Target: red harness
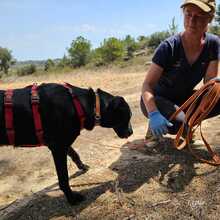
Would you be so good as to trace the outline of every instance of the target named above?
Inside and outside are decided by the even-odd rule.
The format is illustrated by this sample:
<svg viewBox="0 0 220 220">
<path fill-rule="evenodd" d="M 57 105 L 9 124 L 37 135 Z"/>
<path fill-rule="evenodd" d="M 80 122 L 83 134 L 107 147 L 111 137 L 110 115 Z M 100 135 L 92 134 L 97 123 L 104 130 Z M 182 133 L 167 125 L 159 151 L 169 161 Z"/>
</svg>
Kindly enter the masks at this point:
<svg viewBox="0 0 220 220">
<path fill-rule="evenodd" d="M 40 146 L 44 145 L 43 130 L 42 126 L 41 117 L 39 111 L 39 101 L 40 101 L 37 89 L 37 84 L 33 84 L 31 91 L 31 98 L 32 110 L 34 122 L 35 128 L 35 133 L 38 141 L 38 145 L 36 146 Z"/>
<path fill-rule="evenodd" d="M 80 102 L 77 96 L 74 94 L 73 93 L 72 89 L 70 84 L 66 83 L 63 86 L 68 89 L 68 90 L 72 97 L 73 103 L 76 109 L 77 114 L 80 121 L 80 128 L 83 129 L 84 127 L 85 115 Z"/>
<path fill-rule="evenodd" d="M 34 145 L 26 144 L 21 146 L 29 147 L 40 146 L 44 145 L 44 134 L 42 125 L 41 118 L 39 111 L 39 105 L 40 101 L 37 89 L 37 85 L 35 84 L 34 83 L 31 89 L 31 100 L 33 117 L 35 129 L 35 133 L 37 138 L 38 144 Z M 10 89 L 5 91 L 4 101 L 5 113 L 5 121 L 6 131 L 8 139 L 10 145 L 14 145 L 15 143 L 15 134 L 13 118 L 13 100 L 12 102 L 13 96 L 13 91 L 14 90 Z M 75 94 L 73 94 L 72 89 L 70 85 L 66 83 L 65 85 L 64 83 L 64 87 L 67 88 L 72 97 L 74 106 L 75 106 L 80 122 L 80 128 L 82 129 L 84 126 L 85 115 L 83 109 L 79 100 Z"/>
<path fill-rule="evenodd" d="M 6 90 L 4 98 L 5 114 L 5 122 L 6 130 L 9 142 L 10 145 L 14 145 L 15 135 L 14 129 L 13 116 L 13 104 L 12 102 L 13 90 L 11 89 L 7 90 Z"/>
</svg>

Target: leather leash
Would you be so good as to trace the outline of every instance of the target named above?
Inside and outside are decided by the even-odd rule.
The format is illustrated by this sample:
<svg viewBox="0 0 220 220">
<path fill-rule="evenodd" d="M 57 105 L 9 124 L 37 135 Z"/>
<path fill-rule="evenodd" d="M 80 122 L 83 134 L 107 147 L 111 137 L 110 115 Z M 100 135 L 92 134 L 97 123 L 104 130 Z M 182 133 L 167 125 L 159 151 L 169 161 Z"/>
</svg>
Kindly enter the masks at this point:
<svg viewBox="0 0 220 220">
<path fill-rule="evenodd" d="M 207 142 L 202 133 L 201 125 L 202 127 L 202 122 L 208 115 L 217 103 L 220 98 L 220 83 L 213 80 L 211 80 L 205 84 L 188 99 L 170 118 L 169 120 L 173 120 L 180 111 L 186 110 L 185 117 L 185 122 L 183 122 L 180 128 L 177 133 L 176 137 L 174 141 L 175 147 L 180 150 L 187 146 L 190 151 L 197 159 L 201 161 L 215 166 L 220 165 L 220 157 L 217 153 L 213 151 L 211 147 Z M 205 145 L 208 151 L 212 158 L 211 160 L 207 160 L 201 157 L 194 152 L 190 146 L 190 142 L 194 133 L 199 126 L 200 130 L 200 134 Z M 186 136 L 182 142 L 181 138 L 183 133 L 187 127 L 187 132 Z"/>
<path fill-rule="evenodd" d="M 94 109 L 95 115 L 95 125 L 97 126 L 101 124 L 101 117 L 100 102 L 100 98 L 98 92 L 99 91 L 95 91 L 95 105 Z"/>
</svg>

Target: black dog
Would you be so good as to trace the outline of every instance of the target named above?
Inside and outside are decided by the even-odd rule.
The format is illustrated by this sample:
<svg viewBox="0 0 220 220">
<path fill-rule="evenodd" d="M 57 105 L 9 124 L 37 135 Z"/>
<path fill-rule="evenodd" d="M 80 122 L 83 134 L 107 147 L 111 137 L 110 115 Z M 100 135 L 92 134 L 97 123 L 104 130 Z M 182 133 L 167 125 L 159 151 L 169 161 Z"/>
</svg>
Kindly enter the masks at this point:
<svg viewBox="0 0 220 220">
<path fill-rule="evenodd" d="M 39 111 L 42 123 L 43 133 L 44 145 L 48 146 L 52 153 L 58 177 L 60 189 L 63 191 L 67 199 L 70 204 L 76 204 L 85 199 L 80 193 L 72 191 L 69 185 L 67 165 L 67 155 L 69 155 L 76 164 L 79 169 L 87 169 L 87 166 L 82 163 L 79 156 L 71 147 L 72 144 L 80 133 L 81 127 L 79 118 L 77 114 L 77 110 L 73 102 L 73 98 L 70 93 L 71 92 L 77 96 L 85 115 L 84 125 L 83 127 L 88 130 L 92 130 L 98 121 L 102 127 L 113 128 L 114 130 L 120 138 L 126 138 L 133 133 L 132 128 L 130 123 L 131 113 L 129 106 L 123 98 L 119 96 L 114 96 L 100 89 L 98 89 L 96 93 L 91 89 L 85 89 L 69 85 L 69 89 L 60 84 L 50 83 L 40 85 L 37 89 L 39 97 Z M 15 89 L 13 95 L 13 121 L 15 134 L 14 141 L 14 146 L 31 145 L 38 145 L 38 140 L 36 136 L 31 103 L 31 87 L 26 87 L 21 89 Z M 10 143 L 6 129 L 4 99 L 5 91 L 0 90 L 0 145 L 9 145 Z M 97 97 L 100 111 L 98 116 L 95 110 L 97 103 Z"/>
</svg>

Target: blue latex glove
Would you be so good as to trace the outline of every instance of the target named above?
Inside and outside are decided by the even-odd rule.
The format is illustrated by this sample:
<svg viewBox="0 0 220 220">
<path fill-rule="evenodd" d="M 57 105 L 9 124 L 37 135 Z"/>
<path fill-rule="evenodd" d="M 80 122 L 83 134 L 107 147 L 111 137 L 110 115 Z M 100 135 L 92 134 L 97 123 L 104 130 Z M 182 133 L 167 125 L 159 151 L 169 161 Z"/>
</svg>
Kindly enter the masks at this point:
<svg viewBox="0 0 220 220">
<path fill-rule="evenodd" d="M 174 125 L 168 121 L 159 111 L 153 111 L 148 114 L 149 116 L 149 125 L 153 135 L 157 137 L 163 137 L 161 136 L 167 134 L 168 130 L 168 127 L 170 127 Z"/>
</svg>

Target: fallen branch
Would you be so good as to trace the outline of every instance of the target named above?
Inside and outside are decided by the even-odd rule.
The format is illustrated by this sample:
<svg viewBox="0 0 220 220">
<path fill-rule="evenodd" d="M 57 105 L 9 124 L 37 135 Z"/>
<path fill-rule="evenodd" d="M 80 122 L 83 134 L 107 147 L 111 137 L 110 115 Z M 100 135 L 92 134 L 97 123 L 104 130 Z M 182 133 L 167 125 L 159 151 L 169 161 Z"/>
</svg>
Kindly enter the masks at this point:
<svg viewBox="0 0 220 220">
<path fill-rule="evenodd" d="M 172 201 L 172 200 L 169 199 L 169 200 L 160 201 L 160 202 L 152 204 L 153 205 L 148 205 L 149 208 L 156 207 L 156 206 L 166 204 Z"/>
</svg>

